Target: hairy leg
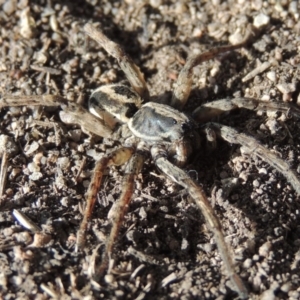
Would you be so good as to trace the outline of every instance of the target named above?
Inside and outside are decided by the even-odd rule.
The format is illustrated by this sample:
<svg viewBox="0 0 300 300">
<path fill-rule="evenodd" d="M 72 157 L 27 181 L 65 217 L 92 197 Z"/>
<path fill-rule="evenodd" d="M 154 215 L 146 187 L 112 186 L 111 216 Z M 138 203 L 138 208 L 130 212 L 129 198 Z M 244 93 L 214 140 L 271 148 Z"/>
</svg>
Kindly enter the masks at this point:
<svg viewBox="0 0 300 300">
<path fill-rule="evenodd" d="M 280 158 L 266 147 L 262 145 L 254 138 L 245 134 L 239 133 L 234 129 L 230 127 L 216 123 L 209 123 L 208 126 L 215 130 L 217 134 L 230 143 L 236 144 L 240 144 L 247 153 L 258 156 L 279 172 L 284 175 L 287 180 L 294 188 L 298 195 L 300 195 L 300 181 L 295 171 L 291 169 L 287 162 Z"/>
<path fill-rule="evenodd" d="M 92 24 L 86 24 L 84 27 L 84 31 L 92 38 L 97 42 L 112 56 L 117 60 L 121 68 L 125 74 L 132 87 L 144 100 L 148 100 L 149 96 L 149 92 L 145 82 L 144 77 L 138 66 L 136 66 L 132 60 L 123 50 L 119 45 L 112 41 L 106 36 L 100 30 L 95 28 Z"/>
<path fill-rule="evenodd" d="M 96 272 L 96 277 L 102 276 L 106 270 L 109 263 L 109 259 L 113 250 L 114 245 L 121 227 L 131 199 L 134 191 L 135 185 L 134 181 L 136 176 L 140 173 L 144 162 L 144 155 L 137 151 L 131 158 L 128 163 L 126 167 L 124 176 L 122 182 L 121 188 L 122 192 L 118 200 L 115 214 L 112 221 L 112 226 L 109 237 L 107 239 L 104 252 L 102 256 L 102 261 Z"/>
<path fill-rule="evenodd" d="M 300 118 L 300 109 L 288 103 L 259 101 L 255 99 L 250 98 L 246 98 L 240 97 L 241 98 L 222 99 L 203 104 L 197 108 L 193 112 L 193 117 L 196 121 L 204 123 L 210 121 L 211 119 L 219 116 L 223 113 L 233 110 L 241 108 L 257 111 L 262 111 L 266 112 L 270 111 L 275 112 L 280 112 L 286 115 L 291 115 Z"/>
<path fill-rule="evenodd" d="M 248 42 L 250 35 L 250 30 L 246 36 L 243 42 L 235 45 L 231 45 L 213 48 L 203 53 L 189 57 L 186 63 L 180 73 L 177 81 L 177 85 L 174 90 L 172 96 L 171 105 L 175 108 L 179 109 L 183 108 L 190 94 L 192 86 L 193 72 L 193 68 L 205 61 L 215 58 L 219 54 L 241 48 Z"/>
<path fill-rule="evenodd" d="M 112 165 L 121 165 L 127 162 L 133 154 L 134 150 L 133 148 L 120 148 L 107 155 L 102 158 L 96 163 L 91 181 L 87 192 L 86 201 L 86 205 L 82 222 L 79 229 L 77 233 L 77 248 L 80 249 L 84 247 L 85 241 L 85 237 L 87 228 L 95 203 L 102 181 L 104 172 L 106 168 Z"/>
<path fill-rule="evenodd" d="M 221 256 L 223 260 L 227 274 L 229 277 L 241 299 L 246 299 L 248 295 L 247 290 L 243 282 L 234 269 L 234 265 L 231 252 L 225 241 L 221 225 L 211 206 L 203 189 L 199 186 L 182 170 L 174 165 L 166 159 L 166 153 L 164 149 L 157 147 L 152 147 L 151 153 L 157 166 L 166 176 L 186 189 L 190 195 L 194 200 L 200 209 L 205 219 L 208 226 L 213 233 Z"/>
<path fill-rule="evenodd" d="M 94 134 L 98 136 L 107 137 L 111 137 L 112 131 L 103 121 L 92 114 L 87 110 L 80 105 L 74 102 L 70 102 L 60 96 L 54 95 L 38 95 L 22 96 L 4 95 L 0 99 L 0 108 L 10 107 L 15 106 L 59 106 L 63 109 L 60 113 L 60 117 L 62 121 L 67 124 L 76 124 L 80 126 L 84 132 Z"/>
</svg>

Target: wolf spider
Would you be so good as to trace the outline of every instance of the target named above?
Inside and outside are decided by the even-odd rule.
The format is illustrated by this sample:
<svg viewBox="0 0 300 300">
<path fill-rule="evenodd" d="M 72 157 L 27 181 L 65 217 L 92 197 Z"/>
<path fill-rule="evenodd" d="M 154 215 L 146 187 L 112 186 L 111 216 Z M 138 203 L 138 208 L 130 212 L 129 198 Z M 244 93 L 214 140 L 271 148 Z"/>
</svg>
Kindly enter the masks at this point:
<svg viewBox="0 0 300 300">
<path fill-rule="evenodd" d="M 116 59 L 132 87 L 120 84 L 104 85 L 94 91 L 89 100 L 89 111 L 74 102 L 68 102 L 62 97 L 53 95 L 33 96 L 12 96 L 4 95 L 0 101 L 0 107 L 27 105 L 60 106 L 62 110 L 59 115 L 64 123 L 77 123 L 86 131 L 96 135 L 108 138 L 113 137 L 120 124 L 127 124 L 131 134 L 126 140 L 124 146 L 106 155 L 96 162 L 92 178 L 87 193 L 84 215 L 77 236 L 77 248 L 82 248 L 85 242 L 85 237 L 88 225 L 106 168 L 112 165 L 118 166 L 126 163 L 125 173 L 122 183 L 121 194 L 119 198 L 111 232 L 107 239 L 101 263 L 96 273 L 100 275 L 104 273 L 108 266 L 115 242 L 134 190 L 134 179 L 140 173 L 147 153 L 150 152 L 153 160 L 158 169 L 173 181 L 185 189 L 200 209 L 208 226 L 213 233 L 218 249 L 223 260 L 226 272 L 240 298 L 248 298 L 248 292 L 243 282 L 235 270 L 231 251 L 225 241 L 222 227 L 203 190 L 182 168 L 193 151 L 199 147 L 199 140 L 197 123 L 205 123 L 211 119 L 233 109 L 242 108 L 258 111 L 278 111 L 300 117 L 300 110 L 285 103 L 260 102 L 249 98 L 243 98 L 223 99 L 204 104 L 194 110 L 191 117 L 181 112 L 189 97 L 192 85 L 193 68 L 203 62 L 213 58 L 221 53 L 242 47 L 245 43 L 215 48 L 201 54 L 190 56 L 180 73 L 170 101 L 168 105 L 151 101 L 144 77 L 139 69 L 120 47 L 92 25 L 86 24 L 83 30 L 96 41 L 112 56 Z M 245 151 L 261 158 L 286 177 L 287 181 L 292 185 L 298 194 L 300 194 L 300 182 L 295 173 L 286 162 L 262 145 L 254 138 L 238 132 L 234 129 L 227 126 L 215 123 L 208 123 L 202 128 L 210 128 L 220 137 L 229 143 L 240 144 Z"/>
</svg>

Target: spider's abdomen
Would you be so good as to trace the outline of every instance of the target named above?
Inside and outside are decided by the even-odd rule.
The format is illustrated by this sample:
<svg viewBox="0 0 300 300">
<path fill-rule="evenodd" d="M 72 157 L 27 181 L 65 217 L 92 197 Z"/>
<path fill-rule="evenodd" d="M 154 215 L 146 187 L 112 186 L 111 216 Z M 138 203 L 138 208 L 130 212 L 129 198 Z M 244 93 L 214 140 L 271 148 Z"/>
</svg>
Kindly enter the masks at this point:
<svg viewBox="0 0 300 300">
<path fill-rule="evenodd" d="M 127 123 L 129 119 L 133 116 L 141 105 L 142 101 L 139 95 L 135 92 L 129 87 L 121 84 L 113 84 L 109 85 L 105 85 L 100 87 L 93 92 L 89 100 L 89 109 L 91 113 L 104 120 L 104 122 L 110 125 L 119 121 Z"/>
<path fill-rule="evenodd" d="M 135 136 L 149 142 L 171 142 L 183 138 L 187 133 L 192 131 L 194 126 L 194 122 L 184 114 L 173 108 L 167 105 L 151 102 L 149 102 L 141 107 L 141 109 L 129 120 L 128 124 L 129 128 Z"/>
</svg>

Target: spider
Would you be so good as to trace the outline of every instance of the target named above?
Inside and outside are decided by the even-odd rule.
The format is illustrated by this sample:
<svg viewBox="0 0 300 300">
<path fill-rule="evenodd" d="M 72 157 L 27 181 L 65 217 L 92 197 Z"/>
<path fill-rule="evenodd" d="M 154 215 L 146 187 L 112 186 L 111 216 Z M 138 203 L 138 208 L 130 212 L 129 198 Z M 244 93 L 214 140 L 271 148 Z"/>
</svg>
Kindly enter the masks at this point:
<svg viewBox="0 0 300 300">
<path fill-rule="evenodd" d="M 199 122 L 202 128 L 210 129 L 218 136 L 230 143 L 240 144 L 244 150 L 252 155 L 260 157 L 278 171 L 282 173 L 299 195 L 300 193 L 300 182 L 295 173 L 286 162 L 262 145 L 254 138 L 239 132 L 227 126 L 207 121 L 233 109 L 242 108 L 258 111 L 279 111 L 288 115 L 300 117 L 300 110 L 286 103 L 261 102 L 254 99 L 244 98 L 223 99 L 204 104 L 195 109 L 190 117 L 181 112 L 189 97 L 192 85 L 193 68 L 204 61 L 211 59 L 221 53 L 237 49 L 245 45 L 245 41 L 237 45 L 232 45 L 215 48 L 201 54 L 193 55 L 189 57 L 178 78 L 176 87 L 168 104 L 164 104 L 152 101 L 143 75 L 128 55 L 117 45 L 91 24 L 85 24 L 84 29 L 85 33 L 97 42 L 112 56 L 116 59 L 132 87 L 121 84 L 104 85 L 94 91 L 89 100 L 89 111 L 75 102 L 67 102 L 63 97 L 54 95 L 30 96 L 14 96 L 4 95 L 0 101 L 0 107 L 27 105 L 60 106 L 63 110 L 59 113 L 61 120 L 66 123 L 75 123 L 81 126 L 84 131 L 107 138 L 117 138 L 121 124 L 129 129 L 130 134 L 122 147 L 107 154 L 96 163 L 91 181 L 86 196 L 86 205 L 83 217 L 77 236 L 77 248 L 81 249 L 85 242 L 85 236 L 98 193 L 102 183 L 105 170 L 112 165 L 118 166 L 126 164 L 120 195 L 110 234 L 107 239 L 101 263 L 95 274 L 102 275 L 108 267 L 113 248 L 134 190 L 134 179 L 141 171 L 145 159 L 150 151 L 154 163 L 165 176 L 184 188 L 200 209 L 208 226 L 213 234 L 219 251 L 224 263 L 226 274 L 231 281 L 240 298 L 244 299 L 248 298 L 248 291 L 240 276 L 236 273 L 230 247 L 226 244 L 220 222 L 211 206 L 203 189 L 182 169 L 193 151 L 199 149 Z"/>
</svg>

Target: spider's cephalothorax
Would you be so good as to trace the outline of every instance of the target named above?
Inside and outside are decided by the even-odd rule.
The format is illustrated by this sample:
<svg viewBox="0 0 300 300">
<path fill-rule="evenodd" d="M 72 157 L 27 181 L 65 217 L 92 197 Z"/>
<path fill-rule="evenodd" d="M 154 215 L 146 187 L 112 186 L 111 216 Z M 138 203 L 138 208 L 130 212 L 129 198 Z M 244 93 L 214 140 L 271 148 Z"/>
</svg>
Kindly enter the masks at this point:
<svg viewBox="0 0 300 300">
<path fill-rule="evenodd" d="M 75 102 L 70 103 L 61 97 L 52 95 L 34 96 L 3 96 L 0 100 L 0 107 L 27 105 L 61 106 L 63 110 L 60 114 L 62 121 L 68 123 L 75 123 L 81 126 L 84 131 L 107 138 L 117 138 L 113 133 L 117 130 L 117 122 L 128 126 L 133 138 L 125 141 L 126 145 L 106 155 L 96 162 L 92 179 L 87 192 L 85 212 L 77 236 L 77 248 L 83 248 L 89 220 L 102 182 L 105 169 L 112 165 L 126 164 L 125 172 L 122 183 L 121 194 L 118 201 L 111 231 L 107 241 L 100 266 L 96 271 L 96 275 L 102 275 L 107 269 L 113 250 L 113 246 L 116 239 L 134 189 L 135 178 L 141 170 L 145 157 L 145 151 L 150 152 L 154 163 L 165 175 L 185 189 L 200 209 L 208 226 L 214 235 L 217 246 L 224 263 L 225 270 L 240 298 L 248 298 L 248 292 L 235 270 L 232 255 L 225 241 L 221 225 L 202 188 L 179 167 L 184 165 L 193 149 L 199 147 L 199 138 L 194 120 L 203 123 L 208 121 L 224 112 L 239 108 L 243 108 L 264 111 L 277 111 L 294 116 L 300 117 L 300 110 L 286 103 L 263 102 L 247 98 L 222 99 L 202 105 L 192 112 L 193 120 L 180 111 L 184 106 L 189 96 L 192 84 L 193 68 L 206 60 L 213 58 L 220 53 L 240 48 L 244 43 L 233 46 L 226 46 L 212 49 L 204 53 L 190 56 L 179 74 L 177 83 L 170 102 L 170 106 L 150 101 L 149 93 L 143 75 L 139 69 L 117 44 L 108 39 L 102 32 L 88 23 L 84 28 L 85 32 L 96 41 L 110 54 L 117 59 L 129 82 L 131 87 L 118 84 L 103 86 L 94 91 L 90 97 L 89 106 L 90 112 Z M 283 174 L 299 195 L 300 193 L 300 181 L 295 173 L 286 162 L 262 145 L 254 138 L 238 132 L 230 127 L 210 122 L 207 126 L 218 136 L 231 143 L 241 144 L 244 151 L 259 157 Z"/>
<path fill-rule="evenodd" d="M 160 142 L 171 143 L 186 137 L 194 131 L 195 127 L 194 122 L 184 114 L 173 108 L 167 105 L 155 103 L 156 102 L 149 102 L 141 107 L 141 109 L 129 120 L 128 126 L 135 136 L 145 140 L 150 143 L 158 143 Z"/>
</svg>

